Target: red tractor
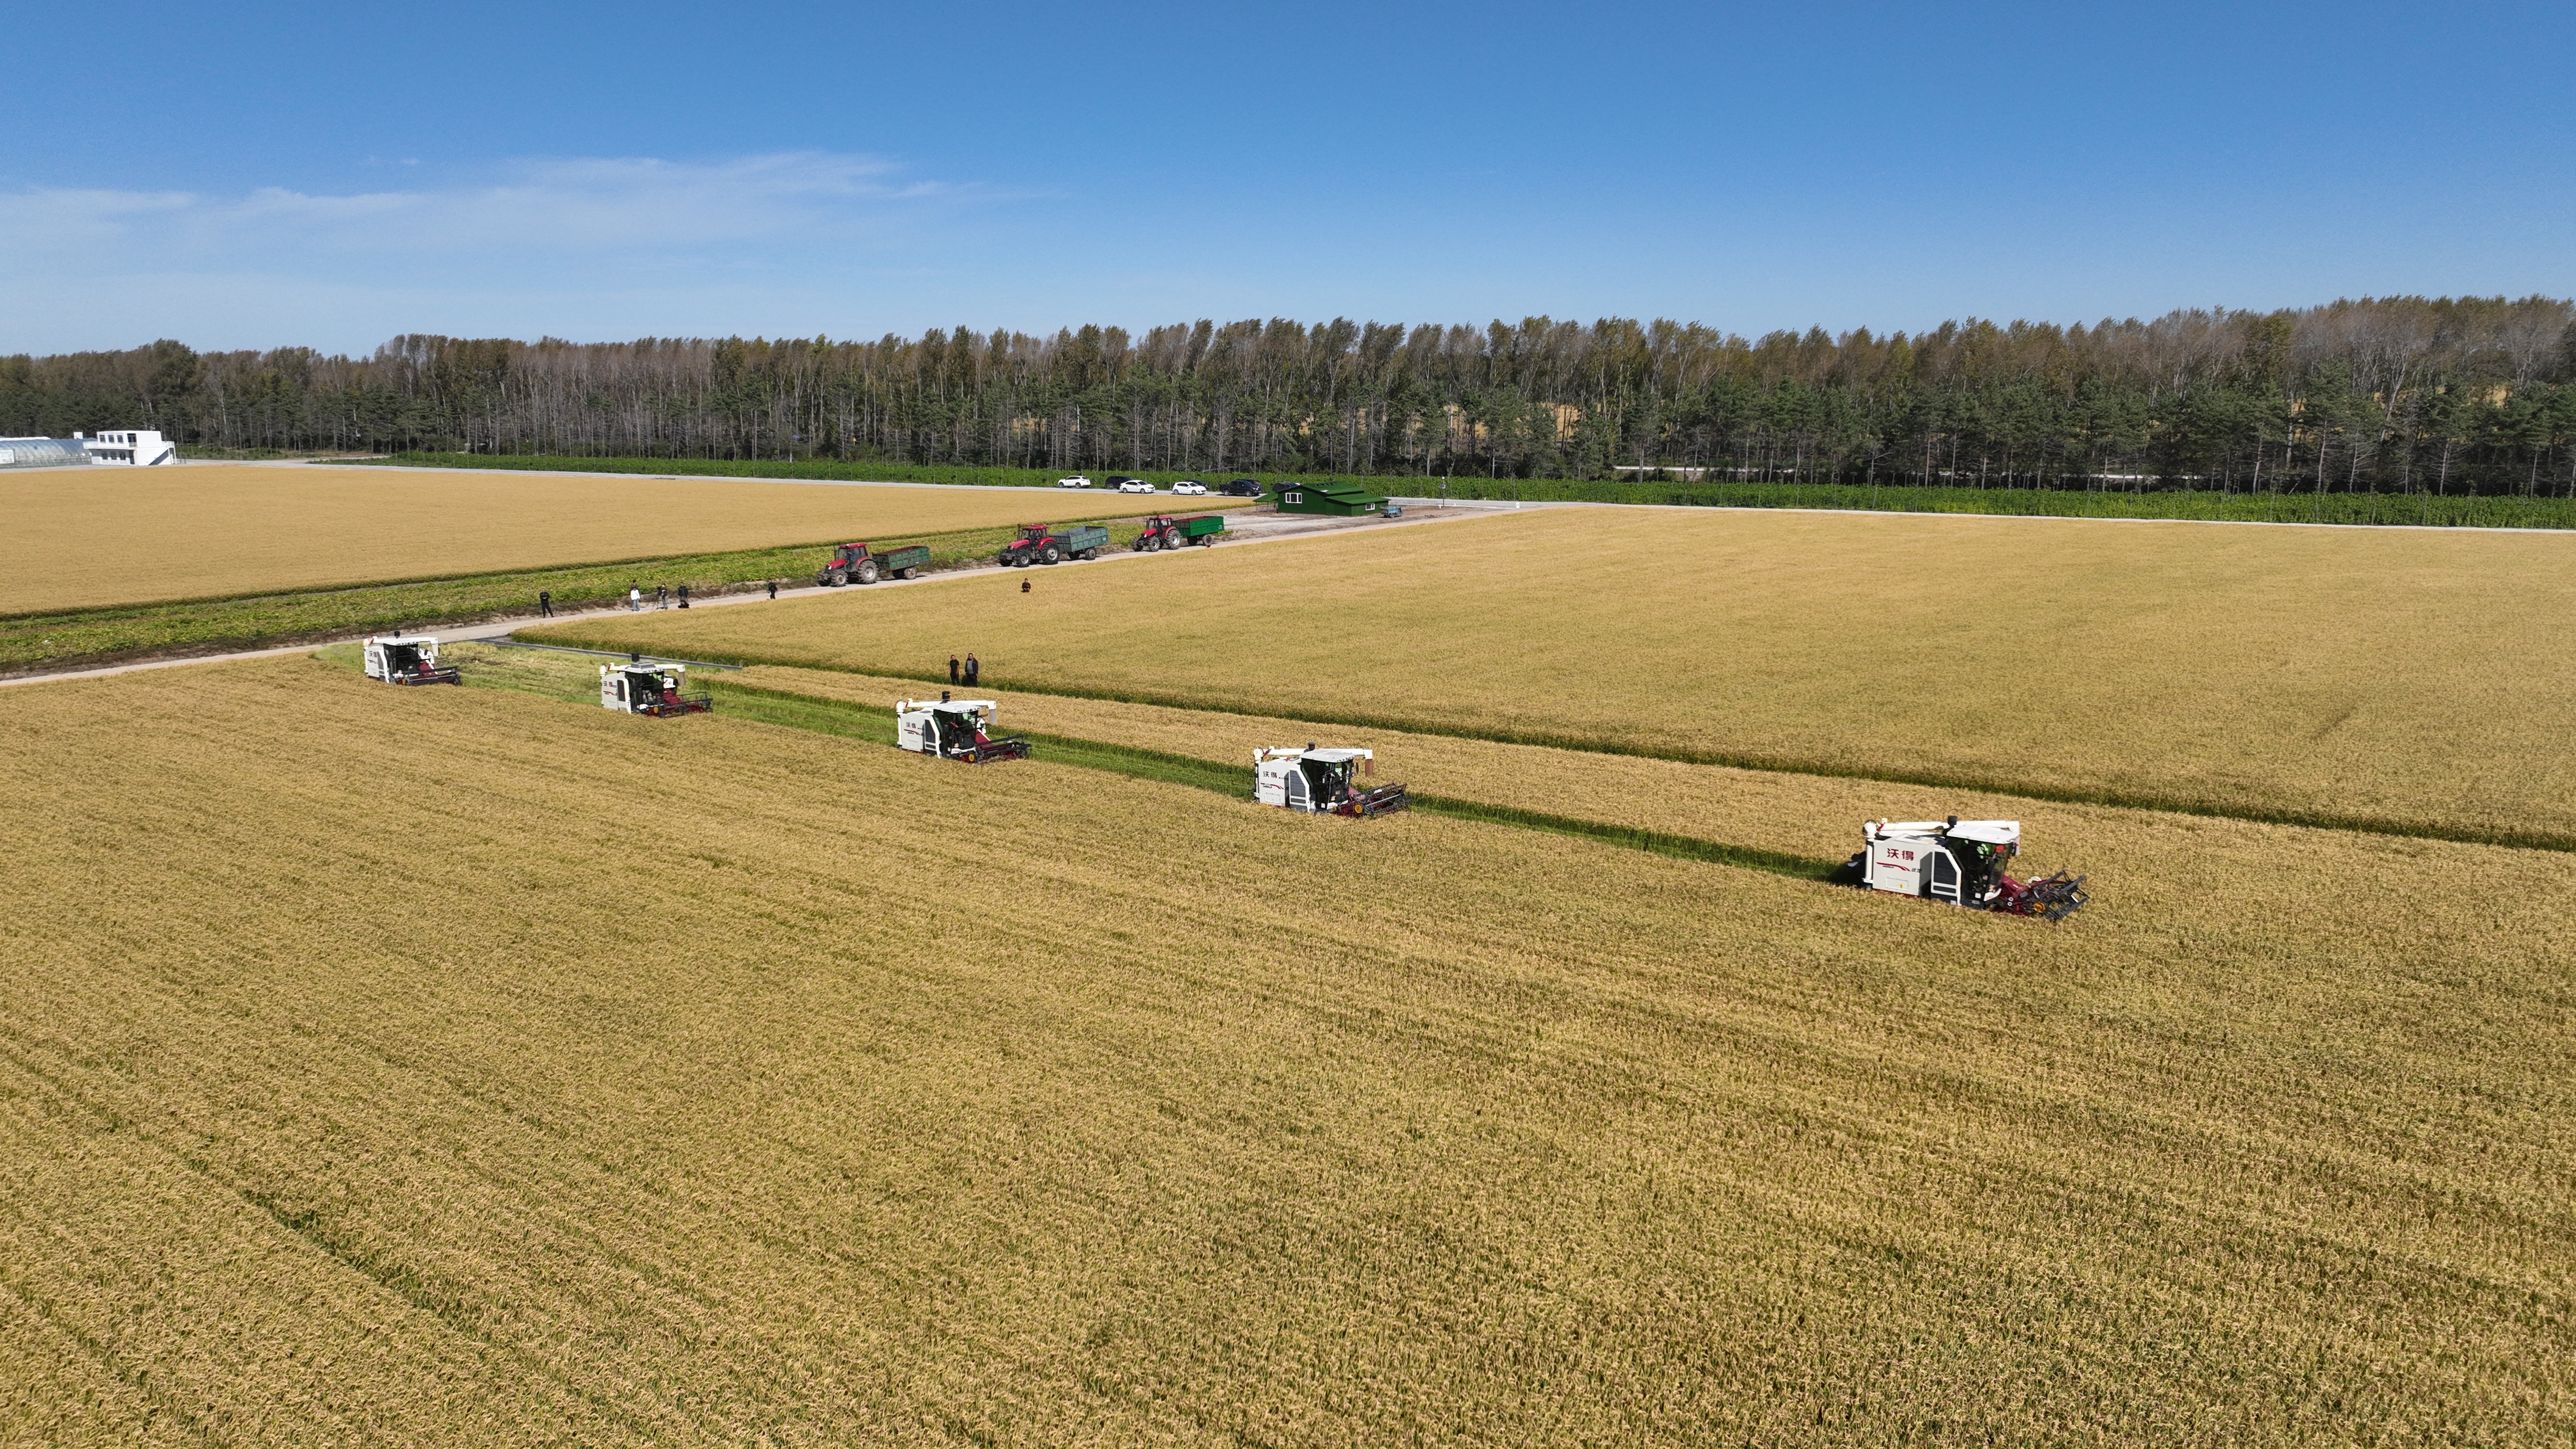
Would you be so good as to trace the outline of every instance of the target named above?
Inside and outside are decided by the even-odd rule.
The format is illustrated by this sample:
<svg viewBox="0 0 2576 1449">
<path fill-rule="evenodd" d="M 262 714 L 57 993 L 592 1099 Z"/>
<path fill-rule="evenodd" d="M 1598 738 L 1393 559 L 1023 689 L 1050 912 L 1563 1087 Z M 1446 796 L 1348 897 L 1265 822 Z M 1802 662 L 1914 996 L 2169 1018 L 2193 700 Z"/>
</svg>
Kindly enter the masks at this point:
<svg viewBox="0 0 2576 1449">
<path fill-rule="evenodd" d="M 1016 538 L 1001 549 L 996 561 L 1004 566 L 1053 565 L 1067 558 L 1090 560 L 1109 542 L 1106 528 L 1096 525 L 1077 525 L 1059 529 L 1046 525 L 1021 525 Z"/>
<path fill-rule="evenodd" d="M 1185 517 L 1157 514 L 1146 517 L 1143 528 L 1132 545 L 1134 551 L 1145 552 L 1175 549 L 1187 546 L 1212 546 L 1224 527 L 1223 515 L 1205 515 Z"/>
</svg>

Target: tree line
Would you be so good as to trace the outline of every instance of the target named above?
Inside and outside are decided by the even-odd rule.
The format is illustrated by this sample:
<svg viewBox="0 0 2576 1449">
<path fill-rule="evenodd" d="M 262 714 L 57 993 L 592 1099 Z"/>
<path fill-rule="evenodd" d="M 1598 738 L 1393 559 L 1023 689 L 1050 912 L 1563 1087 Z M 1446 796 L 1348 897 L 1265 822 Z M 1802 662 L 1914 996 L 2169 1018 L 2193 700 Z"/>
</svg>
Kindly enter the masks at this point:
<svg viewBox="0 0 2576 1449">
<path fill-rule="evenodd" d="M 1655 475 L 1744 480 L 2051 488 L 2576 495 L 2576 303 L 2534 298 L 2371 298 L 2266 312 L 2197 309 L 2086 326 L 1970 319 L 1915 334 L 1776 332 L 1756 339 L 1676 321 L 1528 319 L 1482 327 L 1281 320 L 1065 329 L 1048 336 L 965 329 L 875 340 L 698 338 L 589 343 L 403 335 L 358 358 L 303 349 L 201 353 L 166 339 L 134 350 L 0 358 L 0 432 L 46 434 L 154 426 L 192 449 L 326 449 L 753 459 L 837 458 L 922 464 L 1585 479 Z"/>
</svg>

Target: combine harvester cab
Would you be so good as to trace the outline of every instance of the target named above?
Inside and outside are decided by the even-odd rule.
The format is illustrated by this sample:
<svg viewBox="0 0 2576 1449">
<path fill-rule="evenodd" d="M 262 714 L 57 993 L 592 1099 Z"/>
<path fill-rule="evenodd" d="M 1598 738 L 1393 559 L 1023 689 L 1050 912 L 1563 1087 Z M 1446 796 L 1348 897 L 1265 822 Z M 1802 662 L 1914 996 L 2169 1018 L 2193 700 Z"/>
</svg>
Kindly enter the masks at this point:
<svg viewBox="0 0 2576 1449">
<path fill-rule="evenodd" d="M 942 758 L 978 763 L 1030 757 L 1032 747 L 1023 736 L 993 737 L 988 730 L 998 705 L 992 700 L 951 700 L 945 690 L 940 701 L 897 701 L 898 748 Z"/>
<path fill-rule="evenodd" d="M 873 584 L 886 575 L 910 581 L 930 562 L 930 551 L 926 545 L 903 546 L 882 554 L 872 553 L 868 543 L 854 542 L 839 546 L 828 564 L 818 571 L 816 581 L 819 586 L 840 587 L 855 582 L 864 585 Z"/>
<path fill-rule="evenodd" d="M 2004 864 L 2018 854 L 2020 829 L 2018 821 L 1962 821 L 1954 816 L 1942 822 L 1867 821 L 1864 825 L 1864 849 L 1844 865 L 1843 880 L 1875 890 L 1945 902 L 1966 908 L 2060 920 L 2087 902 L 2082 876 L 2069 877 L 2063 870 L 2043 879 L 2022 882 L 2007 873 Z"/>
<path fill-rule="evenodd" d="M 366 677 L 402 685 L 443 684 L 461 684 L 458 668 L 438 664 L 438 642 L 433 636 L 395 636 L 367 637 L 364 641 L 364 667 Z"/>
<path fill-rule="evenodd" d="M 600 701 L 603 708 L 624 713 L 660 717 L 713 712 L 710 694 L 684 692 L 685 666 L 675 663 L 648 662 L 635 655 L 626 663 L 600 666 Z"/>
<path fill-rule="evenodd" d="M 1255 749 L 1255 802 L 1295 810 L 1359 818 L 1409 808 L 1409 795 L 1405 784 L 1365 785 L 1353 779 L 1356 767 L 1373 773 L 1373 750 L 1351 748 L 1320 748 L 1311 742 L 1306 746 Z"/>
</svg>

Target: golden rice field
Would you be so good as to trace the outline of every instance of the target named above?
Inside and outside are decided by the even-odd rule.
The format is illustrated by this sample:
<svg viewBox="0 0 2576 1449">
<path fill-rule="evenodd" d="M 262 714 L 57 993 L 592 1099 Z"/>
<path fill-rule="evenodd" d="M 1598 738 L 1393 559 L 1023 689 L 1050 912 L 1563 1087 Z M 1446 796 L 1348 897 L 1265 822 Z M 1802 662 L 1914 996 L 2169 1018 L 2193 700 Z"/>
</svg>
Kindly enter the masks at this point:
<svg viewBox="0 0 2576 1449">
<path fill-rule="evenodd" d="M 846 486 L 724 479 L 457 472 L 403 468 L 197 465 L 172 468 L 63 470 L 0 474 L 0 614 L 377 582 L 669 555 L 969 530 L 1080 516 L 1123 516 L 1168 508 L 1172 501 L 1084 492 L 1077 502 L 1036 490 Z"/>
<path fill-rule="evenodd" d="M 2484 838 L 2576 840 L 2576 756 L 2565 748 L 2576 692 L 2576 536 L 2003 518 L 1564 508 L 1050 572 L 1023 596 L 1017 574 L 767 608 L 559 627 L 549 637 L 842 670 L 921 674 L 972 648 L 994 684 L 1084 691 L 1242 712 L 1680 753 L 1692 758 L 2290 819 L 2357 821 Z"/>
<path fill-rule="evenodd" d="M 891 1444 L 2547 1443 L 2576 1435 L 2576 1088 L 2568 1079 L 2576 860 L 2568 855 L 2083 807 L 2052 815 L 2118 885 L 2059 929 L 1466 821 L 1325 821 L 1041 760 L 979 770 L 721 716 L 655 723 L 502 690 L 393 690 L 300 658 L 21 688 L 0 723 L 0 811 L 15 823 L 11 908 L 0 920 L 0 1438 L 17 1442 Z M 1710 811 L 1779 778 L 1695 771 Z M 1854 782 L 1817 781 L 1812 810 L 1848 813 Z M 1150 717 L 1103 708 L 1084 727 L 1151 729 Z M 1462 780 L 1476 760 L 1389 753 Z M 1553 751 L 1490 757 L 1542 777 Z"/>
</svg>

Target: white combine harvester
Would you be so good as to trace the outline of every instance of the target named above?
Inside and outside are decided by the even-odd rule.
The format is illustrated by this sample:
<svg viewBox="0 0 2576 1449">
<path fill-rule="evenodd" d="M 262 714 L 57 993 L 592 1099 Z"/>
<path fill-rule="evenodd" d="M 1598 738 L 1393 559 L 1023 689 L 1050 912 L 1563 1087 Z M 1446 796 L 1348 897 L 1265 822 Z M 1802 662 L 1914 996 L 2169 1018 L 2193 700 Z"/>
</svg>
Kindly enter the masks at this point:
<svg viewBox="0 0 2576 1449">
<path fill-rule="evenodd" d="M 600 666 L 600 702 L 603 708 L 624 713 L 661 717 L 713 711 L 711 695 L 684 693 L 685 664 L 645 660 L 633 654 L 628 662 Z"/>
<path fill-rule="evenodd" d="M 432 636 L 394 636 L 369 636 L 363 643 L 365 677 L 403 685 L 456 684 L 461 683 L 457 667 L 439 665 L 437 640 Z"/>
<path fill-rule="evenodd" d="M 998 705 L 992 700 L 951 700 L 946 690 L 939 701 L 897 701 L 898 749 L 973 763 L 1030 757 L 1031 747 L 1027 739 L 1016 736 L 995 738 L 988 731 Z"/>
<path fill-rule="evenodd" d="M 1401 783 L 1364 787 L 1353 781 L 1355 766 L 1373 774 L 1373 751 L 1353 748 L 1320 748 L 1312 742 L 1305 746 L 1255 749 L 1255 802 L 1297 810 L 1360 818 L 1410 807 L 1407 787 Z"/>
<path fill-rule="evenodd" d="M 1875 890 L 1946 902 L 1961 907 L 2060 920 L 2086 902 L 2082 876 L 2070 877 L 2062 871 L 2040 880 L 2020 881 L 2006 873 L 2004 863 L 2018 854 L 2021 827 L 2017 821 L 1962 821 L 1953 816 L 1942 822 L 1865 821 L 1864 850 L 1847 861 L 1839 878 Z"/>
</svg>

